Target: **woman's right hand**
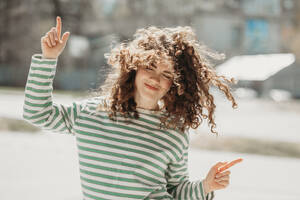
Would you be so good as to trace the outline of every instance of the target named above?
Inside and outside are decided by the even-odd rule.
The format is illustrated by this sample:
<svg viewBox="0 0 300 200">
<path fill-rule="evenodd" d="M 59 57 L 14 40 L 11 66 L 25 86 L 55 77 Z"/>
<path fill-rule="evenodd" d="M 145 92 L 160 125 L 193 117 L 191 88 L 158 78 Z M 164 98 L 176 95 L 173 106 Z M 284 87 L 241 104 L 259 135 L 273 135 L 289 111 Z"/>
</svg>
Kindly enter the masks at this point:
<svg viewBox="0 0 300 200">
<path fill-rule="evenodd" d="M 212 167 L 206 177 L 203 182 L 204 190 L 206 194 L 211 192 L 212 191 L 216 190 L 223 189 L 229 185 L 230 176 L 229 178 L 229 176 L 231 172 L 228 170 L 227 169 L 243 161 L 242 157 L 232 161 L 228 163 L 229 162 L 219 162 Z"/>
<path fill-rule="evenodd" d="M 56 22 L 56 27 L 52 27 L 49 32 L 46 33 L 41 39 L 41 45 L 43 58 L 52 59 L 57 59 L 60 54 L 61 54 L 65 47 L 70 34 L 70 32 L 65 32 L 61 39 L 61 33 L 62 25 L 61 18 L 58 16 L 57 15 Z"/>
<path fill-rule="evenodd" d="M 225 165 L 228 162 L 219 162 L 216 164 L 211 168 L 203 182 L 203 185 L 205 193 L 207 194 L 211 192 L 216 190 L 223 189 L 229 185 L 229 179 L 230 171 L 228 170 L 224 172 L 220 173 L 219 174 L 218 168 L 219 168 Z"/>
</svg>

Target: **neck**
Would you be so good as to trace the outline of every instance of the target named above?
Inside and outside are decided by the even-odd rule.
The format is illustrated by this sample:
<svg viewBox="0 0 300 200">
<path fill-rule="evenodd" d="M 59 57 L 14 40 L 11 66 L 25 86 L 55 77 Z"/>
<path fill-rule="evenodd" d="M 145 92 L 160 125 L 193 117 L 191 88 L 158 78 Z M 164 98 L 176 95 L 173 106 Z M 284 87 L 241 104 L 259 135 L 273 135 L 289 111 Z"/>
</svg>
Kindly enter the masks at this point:
<svg viewBox="0 0 300 200">
<path fill-rule="evenodd" d="M 134 98 L 137 105 L 137 106 L 135 107 L 144 109 L 149 110 L 159 110 L 158 102 L 152 99 L 150 100 L 145 99 L 141 98 L 141 96 L 137 94 L 136 93 Z"/>
<path fill-rule="evenodd" d="M 148 110 L 157 111 L 159 110 L 159 106 L 158 105 L 156 106 L 152 106 L 154 107 L 140 105 L 136 104 L 138 105 L 135 107 L 140 108 Z"/>
</svg>

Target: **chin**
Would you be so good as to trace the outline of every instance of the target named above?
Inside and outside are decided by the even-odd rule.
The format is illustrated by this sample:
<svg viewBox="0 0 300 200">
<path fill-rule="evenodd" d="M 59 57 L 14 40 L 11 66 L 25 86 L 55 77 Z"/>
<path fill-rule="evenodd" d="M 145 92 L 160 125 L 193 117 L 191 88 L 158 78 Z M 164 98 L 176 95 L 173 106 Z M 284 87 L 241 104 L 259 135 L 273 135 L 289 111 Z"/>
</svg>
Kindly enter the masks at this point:
<svg viewBox="0 0 300 200">
<path fill-rule="evenodd" d="M 158 96 L 151 92 L 147 91 L 144 91 L 141 93 L 141 97 L 142 95 L 145 99 L 153 101 L 159 99 Z"/>
</svg>

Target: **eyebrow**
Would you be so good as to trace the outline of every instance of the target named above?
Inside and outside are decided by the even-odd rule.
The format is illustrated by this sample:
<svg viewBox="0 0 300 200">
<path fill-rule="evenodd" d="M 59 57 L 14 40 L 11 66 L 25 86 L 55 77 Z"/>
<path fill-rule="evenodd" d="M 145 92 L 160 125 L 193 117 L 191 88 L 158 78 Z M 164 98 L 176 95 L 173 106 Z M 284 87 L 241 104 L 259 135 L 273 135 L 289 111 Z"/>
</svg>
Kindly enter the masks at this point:
<svg viewBox="0 0 300 200">
<path fill-rule="evenodd" d="M 173 75 L 172 72 L 168 71 L 165 71 L 163 72 L 171 75 Z M 157 69 L 158 67 L 153 63 L 152 65 Z"/>
</svg>

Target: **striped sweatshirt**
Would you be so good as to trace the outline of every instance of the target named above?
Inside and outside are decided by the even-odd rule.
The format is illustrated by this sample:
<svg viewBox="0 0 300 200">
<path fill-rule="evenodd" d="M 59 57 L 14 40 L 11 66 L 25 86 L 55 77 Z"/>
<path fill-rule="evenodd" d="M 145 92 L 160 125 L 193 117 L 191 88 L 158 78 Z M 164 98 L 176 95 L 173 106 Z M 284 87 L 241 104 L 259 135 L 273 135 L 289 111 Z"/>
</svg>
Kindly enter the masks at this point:
<svg viewBox="0 0 300 200">
<path fill-rule="evenodd" d="M 180 199 L 184 200 L 195 199 L 206 200 L 203 185 L 203 180 L 189 181 L 188 168 L 189 133 L 182 134 L 178 131 L 169 129 L 160 129 L 160 122 L 159 117 L 162 111 L 154 111 L 138 108 L 139 116 L 138 120 L 132 117 L 127 118 L 117 115 L 117 120 L 109 120 L 107 111 L 96 111 L 97 106 L 104 102 L 103 98 L 95 97 L 73 102 L 67 105 L 59 104 L 52 101 L 53 82 L 56 71 L 57 59 L 43 59 L 41 54 L 33 54 L 25 89 L 25 96 L 23 108 L 23 118 L 32 124 L 48 131 L 71 134 L 76 137 L 81 184 L 83 199 L 109 200 L 162 199 Z"/>
</svg>

